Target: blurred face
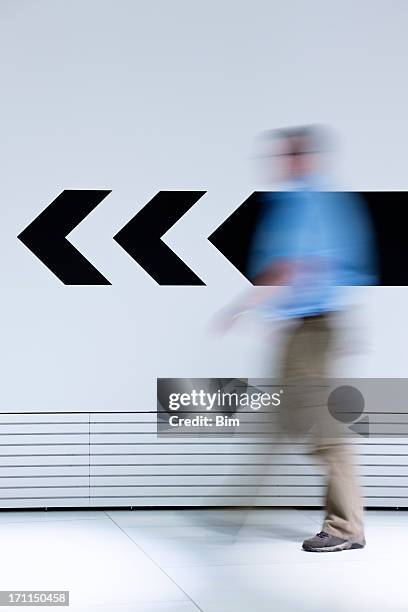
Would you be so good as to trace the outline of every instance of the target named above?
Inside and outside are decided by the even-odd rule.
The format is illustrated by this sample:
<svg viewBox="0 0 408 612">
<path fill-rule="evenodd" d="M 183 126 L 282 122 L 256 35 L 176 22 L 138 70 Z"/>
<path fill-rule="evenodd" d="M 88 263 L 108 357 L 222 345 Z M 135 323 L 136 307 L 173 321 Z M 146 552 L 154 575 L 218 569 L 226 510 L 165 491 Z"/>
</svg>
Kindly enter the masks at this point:
<svg viewBox="0 0 408 612">
<path fill-rule="evenodd" d="M 311 152 L 307 152 L 310 147 L 306 138 L 287 138 L 277 143 L 278 144 L 276 156 L 276 170 L 280 180 L 292 180 L 304 177 L 315 171 L 318 163 L 317 154 Z"/>
<path fill-rule="evenodd" d="M 317 170 L 321 163 L 320 154 L 308 151 L 310 144 L 306 138 L 290 137 L 267 142 L 265 154 L 266 164 L 266 179 L 281 182 L 299 179 L 309 175 Z"/>
</svg>

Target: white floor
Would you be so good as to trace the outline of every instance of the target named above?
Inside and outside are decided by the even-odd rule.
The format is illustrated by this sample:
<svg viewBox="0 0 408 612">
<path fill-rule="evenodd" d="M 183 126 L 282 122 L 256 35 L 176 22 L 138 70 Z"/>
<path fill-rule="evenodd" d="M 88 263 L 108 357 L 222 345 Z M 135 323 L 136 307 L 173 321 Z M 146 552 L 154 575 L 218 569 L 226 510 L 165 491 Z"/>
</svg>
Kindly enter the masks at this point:
<svg viewBox="0 0 408 612">
<path fill-rule="evenodd" d="M 70 590 L 71 604 L 68 610 L 112 612 L 279 612 L 391 612 L 408 610 L 408 511 L 366 511 L 367 547 L 363 550 L 326 554 L 304 553 L 299 545 L 303 539 L 320 530 L 321 511 L 287 509 L 215 510 L 55 511 L 0 511 L 0 590 Z"/>
</svg>

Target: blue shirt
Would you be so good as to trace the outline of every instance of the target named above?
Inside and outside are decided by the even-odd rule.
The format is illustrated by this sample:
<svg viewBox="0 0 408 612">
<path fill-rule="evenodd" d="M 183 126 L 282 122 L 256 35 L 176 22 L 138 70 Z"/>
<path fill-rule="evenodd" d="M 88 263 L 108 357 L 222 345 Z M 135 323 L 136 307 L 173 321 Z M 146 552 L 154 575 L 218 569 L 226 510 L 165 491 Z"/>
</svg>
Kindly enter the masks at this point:
<svg viewBox="0 0 408 612">
<path fill-rule="evenodd" d="M 266 193 L 261 219 L 255 234 L 250 255 L 249 271 L 251 278 L 280 260 L 288 261 L 295 269 L 287 287 L 283 288 L 278 294 L 261 307 L 267 317 L 288 318 L 311 315 L 340 309 L 346 304 L 343 286 L 368 285 L 376 282 L 374 250 L 370 218 L 364 203 L 358 195 L 346 192 L 327 192 L 313 190 L 307 182 L 302 182 L 292 191 Z"/>
</svg>

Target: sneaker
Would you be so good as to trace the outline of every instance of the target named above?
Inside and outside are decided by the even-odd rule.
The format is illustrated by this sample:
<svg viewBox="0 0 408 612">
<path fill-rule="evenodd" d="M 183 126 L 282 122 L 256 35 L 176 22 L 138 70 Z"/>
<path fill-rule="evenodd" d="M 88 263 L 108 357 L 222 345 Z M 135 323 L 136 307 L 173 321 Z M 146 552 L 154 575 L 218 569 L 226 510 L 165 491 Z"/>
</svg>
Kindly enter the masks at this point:
<svg viewBox="0 0 408 612">
<path fill-rule="evenodd" d="M 365 539 L 360 543 L 345 539 L 340 538 L 323 531 L 321 531 L 311 538 L 305 540 L 302 547 L 304 551 L 313 552 L 334 552 L 351 549 L 362 548 L 365 546 Z"/>
</svg>

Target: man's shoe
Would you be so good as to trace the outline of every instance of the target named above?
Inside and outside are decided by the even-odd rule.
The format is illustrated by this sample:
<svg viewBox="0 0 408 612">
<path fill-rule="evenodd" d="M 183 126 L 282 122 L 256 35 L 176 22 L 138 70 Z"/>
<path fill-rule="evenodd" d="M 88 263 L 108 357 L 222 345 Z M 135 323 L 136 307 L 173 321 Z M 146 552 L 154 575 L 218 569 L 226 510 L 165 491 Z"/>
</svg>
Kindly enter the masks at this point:
<svg viewBox="0 0 408 612">
<path fill-rule="evenodd" d="M 365 539 L 360 543 L 334 536 L 324 531 L 321 531 L 311 538 L 305 540 L 302 547 L 304 551 L 313 552 L 334 552 L 351 549 L 362 548 L 365 546 Z"/>
</svg>

